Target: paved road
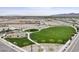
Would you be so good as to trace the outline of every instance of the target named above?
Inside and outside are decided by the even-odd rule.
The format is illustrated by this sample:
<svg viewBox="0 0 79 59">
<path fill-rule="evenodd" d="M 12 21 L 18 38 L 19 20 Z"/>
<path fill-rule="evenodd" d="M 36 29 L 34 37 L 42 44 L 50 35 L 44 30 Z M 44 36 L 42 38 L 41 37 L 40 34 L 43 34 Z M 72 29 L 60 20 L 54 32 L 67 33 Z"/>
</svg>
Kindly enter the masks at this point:
<svg viewBox="0 0 79 59">
<path fill-rule="evenodd" d="M 17 51 L 6 45 L 4 43 L 0 41 L 0 52 L 17 52 Z"/>
<path fill-rule="evenodd" d="M 67 49 L 66 51 L 69 52 L 79 52 L 79 32 L 78 35 L 76 37 Z"/>
</svg>

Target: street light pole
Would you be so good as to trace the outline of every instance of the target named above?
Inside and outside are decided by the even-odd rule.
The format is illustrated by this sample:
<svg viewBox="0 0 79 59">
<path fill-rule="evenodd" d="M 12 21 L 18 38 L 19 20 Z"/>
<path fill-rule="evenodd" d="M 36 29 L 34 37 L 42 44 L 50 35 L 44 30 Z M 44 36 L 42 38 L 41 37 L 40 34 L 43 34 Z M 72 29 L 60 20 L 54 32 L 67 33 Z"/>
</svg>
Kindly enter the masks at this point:
<svg viewBox="0 0 79 59">
<path fill-rule="evenodd" d="M 31 53 L 33 50 L 32 48 L 33 48 L 31 44 Z"/>
</svg>

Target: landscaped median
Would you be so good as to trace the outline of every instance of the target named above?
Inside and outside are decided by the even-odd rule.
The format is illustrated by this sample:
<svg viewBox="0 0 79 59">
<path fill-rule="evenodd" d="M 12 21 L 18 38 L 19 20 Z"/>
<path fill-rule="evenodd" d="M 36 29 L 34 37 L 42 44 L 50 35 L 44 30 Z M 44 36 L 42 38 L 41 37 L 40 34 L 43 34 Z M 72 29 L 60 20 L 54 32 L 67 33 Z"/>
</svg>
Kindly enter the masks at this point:
<svg viewBox="0 0 79 59">
<path fill-rule="evenodd" d="M 74 28 L 70 26 L 57 26 L 55 27 L 51 27 L 44 29 L 40 30 L 42 31 L 36 32 L 31 34 L 31 39 L 39 43 L 51 43 L 64 44 L 73 36 L 76 32 Z"/>
</svg>

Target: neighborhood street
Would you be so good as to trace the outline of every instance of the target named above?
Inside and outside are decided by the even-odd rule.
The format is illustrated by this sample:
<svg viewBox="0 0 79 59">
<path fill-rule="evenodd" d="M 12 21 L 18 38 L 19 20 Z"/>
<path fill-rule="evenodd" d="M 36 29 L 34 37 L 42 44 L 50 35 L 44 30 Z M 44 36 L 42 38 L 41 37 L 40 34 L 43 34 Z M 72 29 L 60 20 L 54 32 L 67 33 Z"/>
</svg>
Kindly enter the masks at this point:
<svg viewBox="0 0 79 59">
<path fill-rule="evenodd" d="M 79 32 L 77 35 L 73 40 L 69 46 L 66 50 L 66 52 L 79 52 Z"/>
</svg>

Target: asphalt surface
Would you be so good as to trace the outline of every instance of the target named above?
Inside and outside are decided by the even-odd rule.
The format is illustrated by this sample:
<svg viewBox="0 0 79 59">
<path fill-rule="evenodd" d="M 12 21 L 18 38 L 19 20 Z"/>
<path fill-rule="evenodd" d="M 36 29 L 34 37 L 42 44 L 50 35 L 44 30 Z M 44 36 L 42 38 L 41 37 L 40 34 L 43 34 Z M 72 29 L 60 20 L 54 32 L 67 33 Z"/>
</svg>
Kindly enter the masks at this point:
<svg viewBox="0 0 79 59">
<path fill-rule="evenodd" d="M 17 51 L 6 45 L 4 43 L 0 41 L 0 52 L 17 52 Z"/>
<path fill-rule="evenodd" d="M 66 51 L 67 52 L 79 52 L 79 33 L 78 33 L 76 38 L 74 42 L 70 45 Z"/>
</svg>

